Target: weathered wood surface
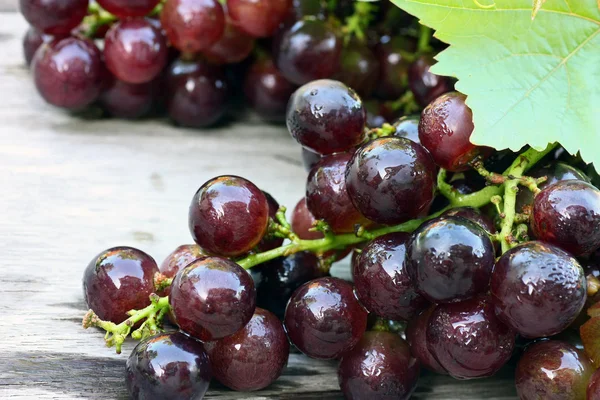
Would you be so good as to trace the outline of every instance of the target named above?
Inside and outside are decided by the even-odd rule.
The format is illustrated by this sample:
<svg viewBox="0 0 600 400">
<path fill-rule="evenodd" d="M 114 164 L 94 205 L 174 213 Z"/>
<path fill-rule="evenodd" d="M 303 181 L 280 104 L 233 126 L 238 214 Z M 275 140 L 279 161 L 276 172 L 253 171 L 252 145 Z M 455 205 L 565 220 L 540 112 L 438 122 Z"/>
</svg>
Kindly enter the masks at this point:
<svg viewBox="0 0 600 400">
<path fill-rule="evenodd" d="M 227 173 L 246 176 L 290 207 L 302 196 L 305 178 L 297 147 L 283 128 L 249 121 L 202 132 L 179 129 L 154 120 L 131 123 L 113 120 L 83 120 L 46 105 L 36 94 L 27 69 L 23 67 L 20 40 L 27 25 L 17 13 L 0 13 L 0 179 L 2 191 L 0 201 L 0 398 L 45 399 L 91 398 L 96 399 L 127 399 L 123 377 L 124 363 L 133 343 L 127 343 L 121 356 L 105 347 L 101 332 L 81 329 L 80 320 L 85 310 L 81 289 L 82 272 L 90 259 L 102 249 L 123 244 L 141 248 L 160 260 L 179 244 L 190 242 L 186 219 L 190 198 L 199 185 L 215 175 Z M 340 398 L 334 362 L 319 362 L 294 354 L 282 379 L 266 390 L 251 394 L 232 392 L 214 383 L 207 397 L 225 399 L 287 399 Z M 514 399 L 514 386 L 509 369 L 492 379 L 458 382 L 447 377 L 424 374 L 414 399 Z M 0 0 L 0 9 L 7 9 L 17 2 Z"/>
</svg>

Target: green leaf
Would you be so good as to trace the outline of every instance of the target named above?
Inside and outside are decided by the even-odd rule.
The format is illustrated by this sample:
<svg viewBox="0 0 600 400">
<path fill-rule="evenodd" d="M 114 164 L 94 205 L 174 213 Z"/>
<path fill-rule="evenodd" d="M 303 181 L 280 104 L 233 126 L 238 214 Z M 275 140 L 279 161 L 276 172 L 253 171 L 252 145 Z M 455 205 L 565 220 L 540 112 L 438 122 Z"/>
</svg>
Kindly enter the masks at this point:
<svg viewBox="0 0 600 400">
<path fill-rule="evenodd" d="M 451 46 L 437 56 L 438 62 L 432 69 L 434 73 L 459 78 L 456 89 L 468 96 L 467 104 L 473 109 L 475 129 L 471 139 L 474 143 L 502 149 L 518 150 L 526 143 L 541 151 L 549 143 L 558 141 L 572 154 L 580 150 L 584 160 L 600 165 L 600 11 L 595 0 L 546 0 L 532 21 L 533 1 L 529 0 L 452 0 L 392 0 L 396 5 L 419 18 L 422 23 L 435 29 L 435 36 Z"/>
</svg>

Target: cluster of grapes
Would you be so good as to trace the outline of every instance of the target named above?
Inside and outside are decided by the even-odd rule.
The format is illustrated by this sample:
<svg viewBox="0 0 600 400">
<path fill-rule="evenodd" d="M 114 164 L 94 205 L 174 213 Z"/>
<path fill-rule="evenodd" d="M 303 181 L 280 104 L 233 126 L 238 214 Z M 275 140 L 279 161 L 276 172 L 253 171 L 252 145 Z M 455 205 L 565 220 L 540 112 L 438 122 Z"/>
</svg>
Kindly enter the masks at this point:
<svg viewBox="0 0 600 400">
<path fill-rule="evenodd" d="M 70 110 L 79 110 L 97 104 L 106 114 L 121 118 L 137 118 L 164 110 L 176 124 L 188 127 L 203 127 L 215 124 L 231 111 L 235 113 L 234 101 L 241 97 L 266 121 L 284 121 L 287 102 L 297 87 L 315 79 L 334 78 L 354 87 L 363 98 L 374 96 L 369 104 L 371 126 L 391 121 L 407 110 L 415 111 L 439 95 L 452 89 L 451 80 L 431 74 L 428 69 L 433 63 L 428 30 L 423 30 L 421 44 L 417 46 L 419 33 L 417 21 L 387 2 L 383 4 L 343 1 L 327 4 L 320 0 L 167 0 L 98 0 L 89 4 L 89 0 L 20 0 L 21 11 L 31 26 L 23 41 L 26 62 L 30 63 L 37 90 L 48 103 Z"/>
</svg>

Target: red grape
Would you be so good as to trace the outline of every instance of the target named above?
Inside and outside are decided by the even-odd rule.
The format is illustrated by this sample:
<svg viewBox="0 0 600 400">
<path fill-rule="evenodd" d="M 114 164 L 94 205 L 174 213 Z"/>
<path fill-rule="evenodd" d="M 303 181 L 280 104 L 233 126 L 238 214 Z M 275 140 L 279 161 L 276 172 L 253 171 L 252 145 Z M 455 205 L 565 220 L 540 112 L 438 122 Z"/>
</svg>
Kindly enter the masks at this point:
<svg viewBox="0 0 600 400">
<path fill-rule="evenodd" d="M 226 23 L 224 32 L 220 39 L 210 47 L 203 51 L 203 55 L 211 62 L 217 64 L 231 64 L 241 62 L 249 56 L 254 47 L 254 38 L 246 34 L 237 28 L 229 18 L 226 18 Z"/>
<path fill-rule="evenodd" d="M 295 207 L 292 214 L 291 222 L 292 230 L 300 239 L 309 240 L 319 239 L 323 238 L 323 233 L 318 231 L 311 231 L 310 229 L 314 227 L 316 219 L 310 211 L 307 206 L 306 198 L 302 198 Z"/>
<path fill-rule="evenodd" d="M 586 391 L 587 395 L 586 400 L 600 400 L 600 370 L 596 370 L 598 371 L 594 372 L 590 380 Z"/>
<path fill-rule="evenodd" d="M 58 36 L 62 36 L 69 35 L 71 31 L 79 25 L 87 13 L 88 7 L 88 0 L 19 0 L 20 10 L 28 23 L 43 33 Z"/>
<path fill-rule="evenodd" d="M 164 259 L 159 268 L 161 273 L 168 278 L 174 278 L 178 272 L 197 259 L 208 256 L 208 254 L 199 246 L 195 244 L 180 245 Z"/>
<path fill-rule="evenodd" d="M 342 48 L 340 70 L 334 75 L 334 79 L 343 82 L 354 90 L 362 97 L 367 97 L 371 95 L 377 85 L 379 77 L 379 62 L 371 50 L 364 44 L 357 41 L 353 41 Z"/>
<path fill-rule="evenodd" d="M 376 94 L 380 99 L 387 100 L 396 100 L 402 96 L 408 89 L 408 74 L 409 62 L 406 58 L 406 54 L 410 54 L 414 50 L 415 46 L 414 40 L 403 36 L 389 36 L 385 35 L 381 37 L 380 42 L 376 47 L 377 54 L 380 65 L 380 72 Z"/>
<path fill-rule="evenodd" d="M 135 17 L 143 17 L 150 13 L 160 2 L 160 0 L 97 0 L 98 4 L 107 11 L 120 18 Z"/>
<path fill-rule="evenodd" d="M 229 16 L 234 24 L 243 32 L 254 37 L 268 37 L 273 35 L 288 14 L 291 7 L 291 0 L 227 0 L 227 9 Z"/>
<path fill-rule="evenodd" d="M 494 222 L 487 216 L 483 214 L 477 209 L 469 207 L 456 207 L 458 208 L 453 208 L 443 213 L 440 217 L 453 217 L 451 216 L 461 217 L 471 221 L 477 224 L 482 228 L 488 233 L 493 234 L 497 232 Z M 469 187 L 468 189 L 461 185 L 457 187 L 455 185 L 457 181 L 454 181 L 452 184 L 460 194 L 466 194 L 473 193 Z"/>
<path fill-rule="evenodd" d="M 408 72 L 408 81 L 410 88 L 413 93 L 418 104 L 424 107 L 443 94 L 452 90 L 452 85 L 447 77 L 439 76 L 429 72 L 430 67 L 435 63 L 432 57 L 428 56 L 421 56 L 410 65 Z"/>
<path fill-rule="evenodd" d="M 42 44 L 47 43 L 53 40 L 52 36 L 43 34 L 34 27 L 29 27 L 29 28 L 23 38 L 23 52 L 26 63 L 28 66 L 31 65 L 35 53 Z"/>
<path fill-rule="evenodd" d="M 132 84 L 113 78 L 108 86 L 102 93 L 99 99 L 100 105 L 113 117 L 129 119 L 134 119 L 142 117 L 148 114 L 152 108 L 157 90 L 157 84 L 155 81 L 139 84 Z"/>
<path fill-rule="evenodd" d="M 404 116 L 396 121 L 393 125 L 397 128 L 393 136 L 409 139 L 416 143 L 420 143 L 419 135 L 418 131 L 419 121 L 420 120 L 419 116 Z"/>
<path fill-rule="evenodd" d="M 282 238 L 274 237 L 269 239 L 265 237 L 261 241 L 257 246 L 258 250 L 262 252 L 274 249 L 281 246 L 285 240 Z M 279 203 L 267 192 L 263 191 L 268 203 L 269 211 L 269 218 L 277 222 L 276 215 L 279 208 Z"/>
<path fill-rule="evenodd" d="M 410 320 L 406 328 L 406 337 L 410 346 L 411 352 L 415 358 L 419 361 L 421 365 L 430 370 L 439 374 L 447 374 L 447 371 L 442 367 L 429 350 L 427 345 L 426 332 L 430 317 L 437 306 L 433 305 L 422 312 L 417 316 Z"/>
</svg>

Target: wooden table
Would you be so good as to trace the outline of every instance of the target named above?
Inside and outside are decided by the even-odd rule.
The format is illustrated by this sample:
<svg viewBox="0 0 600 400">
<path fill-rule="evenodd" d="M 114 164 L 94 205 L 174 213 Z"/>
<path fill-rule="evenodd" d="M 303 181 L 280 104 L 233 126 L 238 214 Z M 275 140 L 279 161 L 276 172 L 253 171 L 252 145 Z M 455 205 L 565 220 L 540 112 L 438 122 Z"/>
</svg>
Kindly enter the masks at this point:
<svg viewBox="0 0 600 400">
<path fill-rule="evenodd" d="M 29 73 L 22 60 L 21 39 L 27 25 L 16 11 L 16 0 L 0 0 L 0 178 L 2 192 L 0 199 L 0 398 L 45 399 L 127 399 L 124 381 L 124 363 L 134 343 L 127 342 L 121 356 L 105 346 L 100 331 L 81 329 L 81 319 L 86 309 L 82 296 L 81 279 L 84 268 L 93 256 L 103 249 L 117 245 L 130 245 L 146 251 L 159 261 L 178 245 L 190 242 L 187 224 L 187 209 L 193 193 L 207 179 L 220 174 L 237 174 L 248 178 L 290 207 L 304 194 L 305 173 L 300 162 L 300 150 L 283 127 L 266 125 L 252 120 L 206 131 L 177 129 L 164 121 L 151 120 L 133 123 L 114 120 L 86 120 L 67 114 L 44 103 L 35 91 Z M 341 398 L 337 383 L 335 363 L 315 361 L 293 353 L 284 375 L 268 389 L 252 394 L 232 392 L 213 382 L 207 397 L 227 399 L 286 399 Z M 414 399 L 514 399 L 515 393 L 511 372 L 508 368 L 492 379 L 459 382 L 447 377 L 424 373 Z M 348 275 L 347 262 L 336 271 Z"/>
</svg>

